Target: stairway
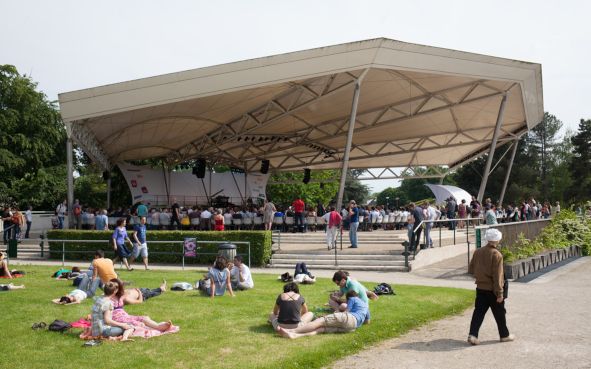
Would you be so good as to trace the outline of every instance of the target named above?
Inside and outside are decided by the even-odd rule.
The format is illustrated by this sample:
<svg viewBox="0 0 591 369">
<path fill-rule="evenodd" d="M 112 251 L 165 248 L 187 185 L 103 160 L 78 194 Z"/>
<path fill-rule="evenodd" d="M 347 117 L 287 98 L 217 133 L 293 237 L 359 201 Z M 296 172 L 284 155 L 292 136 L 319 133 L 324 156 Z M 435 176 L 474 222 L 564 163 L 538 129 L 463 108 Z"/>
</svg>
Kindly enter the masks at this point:
<svg viewBox="0 0 591 369">
<path fill-rule="evenodd" d="M 269 267 L 292 272 L 296 263 L 305 262 L 310 269 L 346 270 L 373 271 L 395 271 L 404 272 L 408 271 L 403 254 L 404 248 L 401 243 L 406 240 L 406 231 L 385 231 L 380 230 L 372 232 L 358 232 L 358 249 L 349 249 L 348 233 L 344 232 L 342 239 L 343 250 L 341 250 L 341 238 L 337 236 L 337 250 L 335 263 L 335 251 L 327 249 L 324 232 L 288 233 L 274 234 L 274 248 Z M 409 260 L 414 259 L 410 255 Z"/>
</svg>

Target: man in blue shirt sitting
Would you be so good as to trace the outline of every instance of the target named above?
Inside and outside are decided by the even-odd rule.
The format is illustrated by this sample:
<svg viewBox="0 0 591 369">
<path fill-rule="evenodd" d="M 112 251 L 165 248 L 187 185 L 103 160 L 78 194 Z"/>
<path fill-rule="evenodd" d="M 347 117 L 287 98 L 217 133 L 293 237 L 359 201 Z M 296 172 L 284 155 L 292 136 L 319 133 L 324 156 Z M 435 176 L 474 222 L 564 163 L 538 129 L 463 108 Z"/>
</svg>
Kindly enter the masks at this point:
<svg viewBox="0 0 591 369">
<path fill-rule="evenodd" d="M 277 330 L 280 335 L 287 338 L 293 339 L 305 336 L 315 335 L 319 333 L 345 333 L 352 332 L 358 328 L 363 324 L 369 324 L 370 320 L 370 316 L 368 304 L 362 300 L 355 291 L 351 290 L 347 293 L 347 303 L 340 304 L 340 311 L 317 319 L 311 322 L 294 329 L 286 329 L 279 326 Z"/>
</svg>

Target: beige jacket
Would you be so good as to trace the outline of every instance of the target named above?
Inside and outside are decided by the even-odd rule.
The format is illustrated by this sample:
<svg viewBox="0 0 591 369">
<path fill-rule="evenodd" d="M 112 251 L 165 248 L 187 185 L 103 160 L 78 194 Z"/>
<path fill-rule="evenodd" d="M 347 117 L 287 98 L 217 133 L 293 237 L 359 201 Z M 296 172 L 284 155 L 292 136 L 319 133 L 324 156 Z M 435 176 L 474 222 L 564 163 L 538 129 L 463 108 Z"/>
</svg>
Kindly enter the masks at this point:
<svg viewBox="0 0 591 369">
<path fill-rule="evenodd" d="M 488 244 L 487 246 L 477 249 L 474 254 L 469 266 L 469 273 L 475 277 L 475 281 L 477 288 L 482 290 L 491 291 L 498 297 L 503 296 L 504 275 L 503 262 L 503 255 L 497 250 L 495 246 Z"/>
</svg>

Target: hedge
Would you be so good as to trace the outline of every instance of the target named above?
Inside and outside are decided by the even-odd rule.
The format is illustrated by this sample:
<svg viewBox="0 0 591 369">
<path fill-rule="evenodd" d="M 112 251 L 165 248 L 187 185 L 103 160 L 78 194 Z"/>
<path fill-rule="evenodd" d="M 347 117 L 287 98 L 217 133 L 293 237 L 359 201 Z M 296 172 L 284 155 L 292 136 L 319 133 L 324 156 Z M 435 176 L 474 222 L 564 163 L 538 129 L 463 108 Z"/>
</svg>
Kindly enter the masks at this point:
<svg viewBox="0 0 591 369">
<path fill-rule="evenodd" d="M 222 232 L 206 231 L 147 231 L 147 239 L 150 262 L 178 264 L 182 263 L 182 244 L 174 244 L 168 243 L 150 244 L 150 241 L 182 241 L 186 238 L 195 238 L 199 241 L 214 241 L 210 244 L 200 244 L 196 258 L 185 258 L 185 264 L 211 264 L 218 252 L 218 244 L 225 242 L 250 242 L 251 250 L 251 266 L 263 266 L 267 264 L 271 256 L 272 235 L 270 231 L 226 231 Z M 107 256 L 114 256 L 112 245 L 108 243 L 111 239 L 112 231 L 76 230 L 51 230 L 47 232 L 47 240 L 97 240 L 102 242 L 92 243 L 83 243 L 69 242 L 65 244 L 66 253 L 65 260 L 92 260 L 95 250 L 101 248 L 105 251 Z M 49 242 L 49 259 L 62 259 L 62 242 Z M 246 263 L 248 263 L 248 245 L 237 244 L 237 253 L 243 256 Z M 172 251 L 179 255 L 171 255 Z"/>
</svg>

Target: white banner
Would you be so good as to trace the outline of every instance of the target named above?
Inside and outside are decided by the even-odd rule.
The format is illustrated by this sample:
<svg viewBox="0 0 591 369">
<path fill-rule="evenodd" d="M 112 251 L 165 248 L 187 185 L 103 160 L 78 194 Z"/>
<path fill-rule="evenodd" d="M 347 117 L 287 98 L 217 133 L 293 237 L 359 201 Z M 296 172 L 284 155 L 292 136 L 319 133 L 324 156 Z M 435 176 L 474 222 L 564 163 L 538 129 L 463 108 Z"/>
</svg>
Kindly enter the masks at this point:
<svg viewBox="0 0 591 369">
<path fill-rule="evenodd" d="M 175 202 L 184 205 L 206 205 L 209 197 L 227 197 L 229 202 L 235 204 L 240 204 L 248 198 L 265 198 L 266 188 L 269 175 L 256 172 L 246 174 L 246 184 L 244 173 L 212 173 L 206 171 L 204 179 L 199 179 L 190 172 L 172 172 L 165 174 L 163 170 L 154 169 L 147 166 L 135 166 L 125 163 L 118 163 L 119 167 L 124 176 L 132 195 L 133 203 L 140 201 L 154 205 L 171 205 Z"/>
</svg>

